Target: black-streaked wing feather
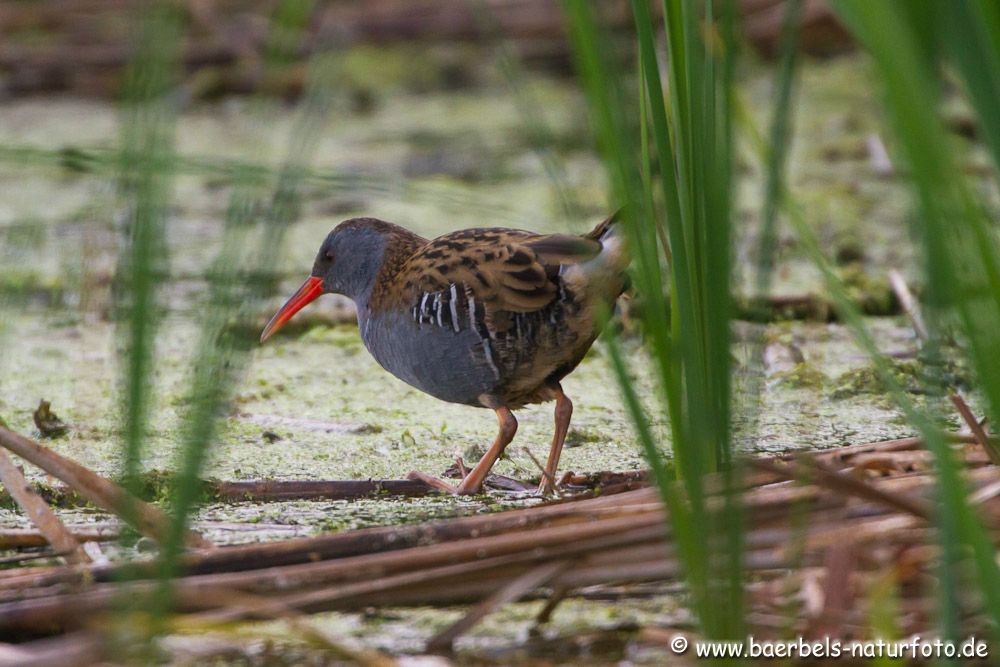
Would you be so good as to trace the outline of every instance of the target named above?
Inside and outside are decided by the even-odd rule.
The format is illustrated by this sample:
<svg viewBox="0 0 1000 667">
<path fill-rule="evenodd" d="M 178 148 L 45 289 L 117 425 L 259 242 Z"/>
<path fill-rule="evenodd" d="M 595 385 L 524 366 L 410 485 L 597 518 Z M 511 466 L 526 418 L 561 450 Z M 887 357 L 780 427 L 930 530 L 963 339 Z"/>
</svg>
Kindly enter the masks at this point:
<svg viewBox="0 0 1000 667">
<path fill-rule="evenodd" d="M 400 273 L 401 293 L 407 301 L 417 305 L 428 295 L 452 291 L 453 284 L 468 298 L 472 298 L 489 314 L 534 312 L 543 309 L 557 297 L 559 290 L 558 275 L 560 266 L 585 261 L 597 255 L 601 246 L 596 240 L 562 234 L 538 235 L 517 230 L 495 229 L 474 229 L 453 233 L 434 239 L 414 253 Z"/>
<path fill-rule="evenodd" d="M 393 341 L 381 351 L 389 366 L 402 364 L 398 376 L 439 397 L 475 405 L 514 407 L 551 398 L 551 387 L 577 366 L 598 333 L 592 300 L 618 296 L 613 286 L 606 297 L 589 279 L 593 275 L 605 280 L 606 262 L 599 261 L 606 249 L 605 240 L 614 220 L 606 221 L 587 236 L 543 235 L 511 229 L 470 229 L 448 234 L 420 245 L 404 260 L 388 270 L 393 271 L 369 306 L 376 313 L 394 312 L 406 319 L 393 325 Z M 450 392 L 455 368 L 463 381 L 475 380 L 457 399 Z M 407 353 L 408 346 L 418 344 L 430 352 L 426 355 Z M 454 359 L 454 368 L 447 363 L 441 368 L 441 358 Z M 447 384 L 450 391 L 436 391 Z"/>
</svg>

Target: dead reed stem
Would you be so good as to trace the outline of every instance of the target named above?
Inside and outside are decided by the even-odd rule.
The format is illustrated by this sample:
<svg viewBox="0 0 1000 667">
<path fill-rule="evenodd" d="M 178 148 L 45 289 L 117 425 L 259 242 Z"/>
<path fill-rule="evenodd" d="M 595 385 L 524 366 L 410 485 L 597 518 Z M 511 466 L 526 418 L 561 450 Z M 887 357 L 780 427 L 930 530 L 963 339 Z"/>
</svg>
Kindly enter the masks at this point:
<svg viewBox="0 0 1000 667">
<path fill-rule="evenodd" d="M 170 522 L 169 517 L 156 507 L 133 497 L 120 486 L 77 463 L 64 457 L 32 440 L 0 426 L 0 445 L 68 485 L 92 503 L 131 522 L 136 530 L 152 539 L 161 540 L 167 533 Z M 186 538 L 187 545 L 194 548 L 207 548 L 213 545 L 195 532 L 189 531 Z"/>
</svg>

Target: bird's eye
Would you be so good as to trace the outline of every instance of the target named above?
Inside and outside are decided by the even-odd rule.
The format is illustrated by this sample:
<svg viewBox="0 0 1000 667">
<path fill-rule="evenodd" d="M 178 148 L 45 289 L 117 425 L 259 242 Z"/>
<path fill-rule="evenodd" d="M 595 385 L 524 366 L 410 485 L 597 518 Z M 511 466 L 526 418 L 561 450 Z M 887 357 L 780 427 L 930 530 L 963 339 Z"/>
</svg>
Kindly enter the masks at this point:
<svg viewBox="0 0 1000 667">
<path fill-rule="evenodd" d="M 334 254 L 332 250 L 329 250 L 324 253 L 325 260 L 332 261 L 334 258 Z"/>
</svg>

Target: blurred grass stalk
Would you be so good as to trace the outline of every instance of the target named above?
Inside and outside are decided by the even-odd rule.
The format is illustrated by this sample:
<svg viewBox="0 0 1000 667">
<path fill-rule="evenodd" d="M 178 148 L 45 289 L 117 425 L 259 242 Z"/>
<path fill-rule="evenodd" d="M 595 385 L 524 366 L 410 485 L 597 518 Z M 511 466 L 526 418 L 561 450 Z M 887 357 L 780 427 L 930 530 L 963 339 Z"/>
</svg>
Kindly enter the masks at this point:
<svg viewBox="0 0 1000 667">
<path fill-rule="evenodd" d="M 936 113 L 942 97 L 935 70 L 942 52 L 954 57 L 998 167 L 1000 163 L 1000 117 L 995 108 L 1000 102 L 1000 43 L 992 38 L 1000 34 L 1000 15 L 995 4 L 959 0 L 942 12 L 942 5 L 868 2 L 864 0 L 835 0 L 835 9 L 869 50 L 885 85 L 889 118 L 909 168 L 907 174 L 917 196 L 920 215 L 914 219 L 915 235 L 924 248 L 925 304 L 934 312 L 932 337 L 940 338 L 940 323 L 956 322 L 994 421 L 1000 412 L 1000 360 L 988 354 L 1000 325 L 1000 252 L 984 209 L 952 157 L 954 147 Z M 941 626 L 946 637 L 961 640 L 959 591 L 965 559 L 971 555 L 978 587 L 995 628 L 1000 626 L 1000 578 L 991 537 L 968 500 L 968 490 L 952 450 L 929 412 L 915 403 L 899 383 L 843 283 L 823 251 L 803 209 L 781 181 L 767 195 L 776 199 L 807 254 L 817 266 L 839 317 L 852 332 L 858 345 L 869 355 L 885 387 L 934 455 L 938 476 L 938 533 L 941 544 Z M 780 133 L 772 131 L 771 144 L 766 144 L 743 107 L 739 116 L 759 156 L 773 167 L 784 148 Z M 892 597 L 892 587 L 883 581 L 873 596 Z M 781 95 L 776 118 L 787 100 Z M 883 627 L 886 620 L 873 617 L 872 622 Z"/>
<path fill-rule="evenodd" d="M 287 229 L 298 217 L 300 187 L 318 143 L 317 139 L 325 123 L 330 105 L 330 60 L 321 55 L 311 59 L 305 95 L 292 128 L 283 164 L 276 174 L 268 202 L 249 174 L 243 180 L 238 173 L 224 223 L 221 249 L 212 266 L 206 312 L 200 327 L 200 338 L 192 364 L 191 384 L 188 390 L 172 505 L 172 527 L 160 554 L 160 584 L 152 610 L 161 619 L 172 606 L 173 593 L 172 580 L 177 573 L 184 535 L 191 515 L 201 495 L 201 474 L 220 419 L 229 407 L 233 387 L 240 378 L 259 336 L 248 324 L 254 321 L 264 302 L 277 288 L 273 267 L 279 259 Z M 294 64 L 300 40 L 314 4 L 312 0 L 282 0 L 273 12 L 264 60 L 265 77 Z M 255 100 L 258 114 L 267 115 L 266 100 Z"/>
<path fill-rule="evenodd" d="M 154 3 L 140 16 L 136 16 L 135 54 L 127 69 L 123 90 L 122 125 L 118 158 L 117 184 L 124 211 L 124 236 L 113 288 L 119 338 L 124 343 L 118 347 L 119 361 L 123 371 L 123 457 L 122 484 L 136 497 L 140 492 L 141 464 L 149 427 L 155 371 L 155 341 L 162 313 L 158 287 L 167 274 L 169 263 L 166 235 L 167 213 L 172 191 L 172 176 L 157 167 L 173 158 L 174 150 L 175 112 L 171 94 L 178 82 L 178 51 L 180 40 L 180 18 L 176 9 L 163 3 Z M 123 593 L 116 601 L 116 609 L 124 613 L 135 611 L 136 600 Z M 152 646 L 147 641 L 137 646 L 122 646 L 149 659 Z M 135 525 L 134 508 L 126 502 L 124 520 Z"/>
<path fill-rule="evenodd" d="M 769 144 L 764 154 L 764 176 L 761 217 L 756 245 L 752 254 L 754 269 L 750 307 L 755 322 L 766 323 L 771 315 L 766 301 L 770 295 L 773 273 L 776 267 L 778 242 L 778 216 L 782 191 L 785 187 L 787 159 L 791 144 L 793 102 L 797 79 L 798 45 L 803 0 L 787 0 L 783 15 L 774 88 L 774 104 L 769 130 Z M 745 357 L 749 363 L 745 372 L 738 375 L 733 397 L 735 410 L 742 418 L 736 440 L 742 442 L 751 442 L 758 436 L 765 377 L 764 353 L 768 340 L 768 327 L 762 324 L 750 334 Z M 742 107 L 741 97 L 736 95 L 732 111 L 735 119 L 740 120 L 746 112 Z"/>
<path fill-rule="evenodd" d="M 182 435 L 172 496 L 172 526 L 160 553 L 161 583 L 153 600 L 122 599 L 120 607 L 127 611 L 144 611 L 152 616 L 151 636 L 165 629 L 164 619 L 172 606 L 172 585 L 190 516 L 201 494 L 201 474 L 221 416 L 227 411 L 233 385 L 238 381 L 258 337 L 250 326 L 265 300 L 276 288 L 273 267 L 279 259 L 285 232 L 298 215 L 299 189 L 329 110 L 330 62 L 322 56 L 312 60 L 305 97 L 293 127 L 284 162 L 264 187 L 256 170 L 237 169 L 231 174 L 234 185 L 223 229 L 221 249 L 209 272 L 209 283 L 182 416 Z M 139 476 L 150 411 L 155 339 L 160 310 L 155 287 L 167 274 L 166 212 L 170 202 L 172 171 L 162 167 L 173 163 L 174 93 L 178 84 L 176 51 L 182 37 L 177 9 L 163 2 L 147 12 L 126 88 L 119 183 L 128 209 L 127 228 L 129 242 L 120 262 L 116 298 L 122 308 L 128 344 L 122 351 L 126 371 L 125 416 L 125 480 L 135 490 Z M 264 61 L 265 77 L 294 64 L 303 30 L 314 6 L 312 0 L 282 0 L 274 9 Z M 255 109 L 263 126 L 268 104 L 258 99 Z"/>
<path fill-rule="evenodd" d="M 639 436 L 670 515 L 671 535 L 680 553 L 695 610 L 704 635 L 713 638 L 743 638 L 742 516 L 737 503 L 731 453 L 730 317 L 733 140 L 729 110 L 732 99 L 733 45 L 733 7 L 727 1 L 717 20 L 713 1 L 666 0 L 664 10 L 668 70 L 665 80 L 660 72 L 648 0 L 632 0 L 637 36 L 641 95 L 626 100 L 617 66 L 606 59 L 611 41 L 600 29 L 587 0 L 565 0 L 572 44 L 598 144 L 608 172 L 612 200 L 629 204 L 622 214 L 636 265 L 633 276 L 639 300 L 639 314 L 664 414 L 669 418 L 678 482 L 671 478 L 659 442 L 630 379 L 630 369 L 614 336 L 608 340 L 611 360 Z M 725 502 L 711 509 L 706 498 L 706 476 L 714 473 L 723 486 Z M 709 29 L 702 32 L 702 11 Z"/>
<path fill-rule="evenodd" d="M 171 177 L 155 167 L 172 158 L 175 120 L 169 93 L 177 83 L 179 20 L 176 11 L 159 3 L 143 16 L 136 38 L 136 53 L 128 69 L 125 80 L 118 187 L 125 204 L 125 243 L 119 260 L 115 286 L 115 298 L 121 325 L 121 337 L 126 343 L 119 349 L 124 375 L 124 445 L 123 482 L 130 491 L 137 493 L 143 446 L 148 428 L 152 378 L 154 374 L 154 346 L 160 315 L 157 286 L 167 273 L 166 211 L 171 195 Z"/>
<path fill-rule="evenodd" d="M 638 111 L 626 102 L 612 68 L 600 48 L 605 42 L 585 0 L 566 0 L 575 52 L 615 199 L 632 203 L 628 218 L 629 237 L 636 257 L 636 284 L 641 300 L 641 320 L 671 426 L 677 470 L 686 491 L 682 496 L 671 480 L 617 340 L 610 340 L 611 359 L 669 512 L 702 629 L 710 637 L 737 636 L 740 627 L 739 566 L 741 524 L 733 493 L 727 493 L 724 512 L 707 511 L 701 479 L 730 462 L 729 262 L 732 201 L 732 27 L 724 18 L 719 50 L 699 39 L 699 8 L 711 22 L 714 4 L 669 0 L 665 1 L 669 103 L 664 102 L 649 5 L 643 0 L 633 0 L 642 80 Z M 836 9 L 869 50 L 886 85 L 889 115 L 908 164 L 921 214 L 915 224 L 924 251 L 925 297 L 936 322 L 957 321 L 994 422 L 1000 421 L 1000 356 L 991 353 L 1000 323 L 1000 251 L 985 210 L 953 160 L 948 136 L 936 114 L 941 95 L 934 68 L 942 52 L 953 60 L 977 113 L 994 160 L 1000 169 L 1000 7 L 987 0 L 960 0 L 950 6 L 835 0 Z M 778 207 L 784 211 L 807 253 L 820 270 L 839 315 L 868 354 L 894 399 L 934 453 L 939 477 L 939 533 L 942 543 L 942 623 L 945 633 L 958 639 L 959 562 L 971 555 L 980 591 L 994 623 L 1000 627 L 1000 576 L 991 539 L 968 499 L 968 491 L 951 449 L 931 416 L 912 401 L 897 380 L 783 180 L 794 69 L 791 26 L 800 7 L 796 1 L 787 7 L 785 43 L 769 145 L 750 129 L 767 171 L 762 237 L 757 248 L 756 296 L 766 295 L 774 262 L 773 242 Z M 669 293 L 664 288 L 663 267 L 669 271 Z M 654 170 L 658 170 L 660 189 L 654 189 Z M 717 35 L 710 24 L 703 34 Z M 639 142 L 631 135 L 639 124 Z"/>
<path fill-rule="evenodd" d="M 937 68 L 946 62 L 955 66 L 977 115 L 996 167 L 1000 169 L 1000 6 L 991 0 L 954 0 L 948 3 L 886 3 L 857 0 L 834 0 L 833 7 L 870 53 L 885 89 L 885 107 L 908 171 L 907 175 L 916 196 L 919 215 L 913 218 L 915 235 L 923 246 L 924 303 L 930 309 L 931 339 L 940 337 L 940 323 L 956 323 L 993 423 L 1000 419 L 1000 355 L 995 354 L 996 336 L 1000 328 L 1000 257 L 995 228 L 987 216 L 986 209 L 954 159 L 957 147 L 938 116 L 943 91 Z M 953 536 L 965 549 L 964 553 L 945 543 L 945 552 L 956 557 L 971 555 L 983 599 L 996 627 L 1000 627 L 1000 573 L 992 540 L 968 500 L 968 490 L 951 451 L 935 425 L 911 405 L 902 404 L 904 411 L 926 440 L 935 456 L 939 478 L 939 528 L 943 540 Z M 899 387 L 894 393 L 909 402 Z M 946 619 L 958 612 L 945 609 Z M 956 563 L 943 564 L 954 571 Z"/>
</svg>

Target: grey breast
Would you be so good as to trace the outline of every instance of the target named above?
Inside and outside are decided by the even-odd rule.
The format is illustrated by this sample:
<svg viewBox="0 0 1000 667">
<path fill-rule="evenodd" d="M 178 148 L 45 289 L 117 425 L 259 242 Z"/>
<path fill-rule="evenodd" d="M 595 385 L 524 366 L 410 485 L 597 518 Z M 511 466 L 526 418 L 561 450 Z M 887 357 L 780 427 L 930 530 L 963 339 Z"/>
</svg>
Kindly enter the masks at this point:
<svg viewBox="0 0 1000 667">
<path fill-rule="evenodd" d="M 484 361 L 482 339 L 477 332 L 469 328 L 431 326 L 415 321 L 411 314 L 396 311 L 376 314 L 359 313 L 359 327 L 362 338 L 368 350 L 383 368 L 405 382 L 441 400 L 471 405 L 480 405 L 478 397 L 492 391 L 498 384 L 499 378 L 492 367 Z"/>
</svg>

